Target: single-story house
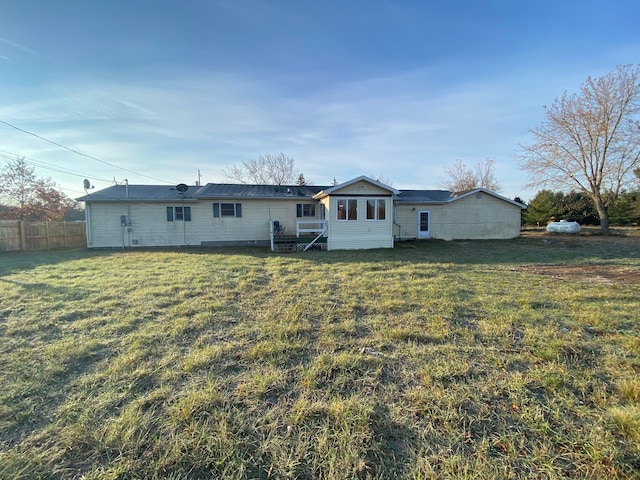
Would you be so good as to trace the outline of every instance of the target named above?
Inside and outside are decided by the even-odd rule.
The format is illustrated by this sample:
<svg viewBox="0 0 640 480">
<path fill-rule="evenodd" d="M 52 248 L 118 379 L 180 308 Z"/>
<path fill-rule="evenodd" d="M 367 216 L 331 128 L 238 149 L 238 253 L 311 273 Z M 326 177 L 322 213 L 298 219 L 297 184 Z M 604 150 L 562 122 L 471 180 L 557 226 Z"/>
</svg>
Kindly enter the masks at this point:
<svg viewBox="0 0 640 480">
<path fill-rule="evenodd" d="M 327 250 L 347 249 L 392 248 L 395 241 L 411 239 L 504 239 L 518 237 L 520 233 L 521 211 L 524 205 L 482 188 L 459 194 L 441 190 L 398 190 L 364 176 L 333 186 L 215 184 L 211 183 L 201 186 L 115 185 L 76 199 L 85 203 L 88 248 L 125 248 L 129 247 L 267 245 L 286 239 L 311 236 Z"/>
</svg>

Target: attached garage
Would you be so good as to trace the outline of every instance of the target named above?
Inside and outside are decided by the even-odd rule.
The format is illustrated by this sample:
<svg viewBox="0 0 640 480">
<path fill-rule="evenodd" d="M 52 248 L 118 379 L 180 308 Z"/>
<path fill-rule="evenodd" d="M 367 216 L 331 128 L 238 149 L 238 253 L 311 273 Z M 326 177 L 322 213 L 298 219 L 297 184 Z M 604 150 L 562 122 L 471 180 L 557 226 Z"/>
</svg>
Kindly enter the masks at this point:
<svg viewBox="0 0 640 480">
<path fill-rule="evenodd" d="M 439 190 L 429 191 L 420 191 L 414 190 L 402 191 L 395 198 L 396 219 L 394 229 L 395 236 L 399 239 L 423 239 L 430 238 L 446 240 L 467 239 L 504 239 L 515 238 L 520 235 L 521 211 L 526 206 L 484 189 L 476 189 L 462 194 Z"/>
</svg>

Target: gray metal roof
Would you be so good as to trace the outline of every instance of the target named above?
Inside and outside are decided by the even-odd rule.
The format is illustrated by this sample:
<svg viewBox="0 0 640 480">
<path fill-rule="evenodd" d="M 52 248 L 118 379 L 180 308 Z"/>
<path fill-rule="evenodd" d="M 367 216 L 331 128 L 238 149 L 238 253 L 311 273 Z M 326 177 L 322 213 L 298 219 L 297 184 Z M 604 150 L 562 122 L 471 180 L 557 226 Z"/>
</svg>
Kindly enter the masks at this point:
<svg viewBox="0 0 640 480">
<path fill-rule="evenodd" d="M 204 186 L 190 186 L 184 194 L 184 201 L 195 201 L 201 199 L 248 198 L 262 199 L 271 198 L 310 198 L 327 186 L 257 185 L 233 184 L 214 184 L 210 183 Z M 116 185 L 95 192 L 91 192 L 84 196 L 78 198 L 75 200 L 86 202 L 140 201 L 168 201 L 183 200 L 183 196 L 177 191 L 175 186 L 149 185 Z"/>
<path fill-rule="evenodd" d="M 272 185 L 256 185 L 234 184 L 215 184 L 209 183 L 200 189 L 195 196 L 202 199 L 209 198 L 292 198 L 311 197 L 326 187 L 322 186 Z"/>
<path fill-rule="evenodd" d="M 399 203 L 445 203 L 451 200 L 453 196 L 452 192 L 443 190 L 400 190 L 400 193 L 394 199 Z"/>
<path fill-rule="evenodd" d="M 76 199 L 85 202 L 116 202 L 121 201 L 156 202 L 195 201 L 207 199 L 300 199 L 311 200 L 313 196 L 319 192 L 333 188 L 328 186 L 266 185 L 222 184 L 210 183 L 204 186 L 189 186 L 184 195 L 177 191 L 175 186 L 147 185 L 115 185 L 99 191 L 90 193 Z M 478 189 L 461 195 L 457 195 L 449 191 L 443 190 L 401 190 L 393 199 L 399 203 L 440 204 L 457 200 L 482 189 Z M 496 197 L 515 204 L 515 202 L 491 192 L 485 191 Z"/>
<path fill-rule="evenodd" d="M 87 195 L 77 198 L 78 201 L 91 202 L 133 201 L 168 201 L 183 200 L 182 195 L 176 190 L 175 186 L 143 185 L 116 185 L 94 192 L 88 192 Z M 202 187 L 190 186 L 184 195 L 184 200 L 194 200 L 194 193 Z"/>
</svg>

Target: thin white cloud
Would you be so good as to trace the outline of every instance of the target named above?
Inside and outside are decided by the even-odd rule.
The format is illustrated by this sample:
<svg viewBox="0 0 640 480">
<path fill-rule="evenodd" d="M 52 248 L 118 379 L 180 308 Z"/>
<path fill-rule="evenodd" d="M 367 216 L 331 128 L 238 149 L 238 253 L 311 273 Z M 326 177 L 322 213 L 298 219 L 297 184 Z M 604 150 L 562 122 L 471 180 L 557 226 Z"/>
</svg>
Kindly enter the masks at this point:
<svg viewBox="0 0 640 480">
<path fill-rule="evenodd" d="M 4 38 L 0 38 L 0 42 L 1 42 L 9 46 L 22 51 L 29 53 L 33 55 L 39 56 L 38 52 L 27 47 L 21 44 L 14 42 L 11 41 Z"/>
<path fill-rule="evenodd" d="M 40 99 L 0 106 L 0 118 L 15 120 L 22 127 L 91 155 L 136 171 L 152 171 L 154 177 L 189 180 L 199 168 L 206 172 L 205 181 L 226 181 L 222 170 L 232 164 L 266 153 L 284 152 L 292 156 L 306 177 L 318 184 L 330 183 L 334 177 L 341 181 L 362 174 L 379 174 L 391 179 L 398 188 L 439 188 L 445 164 L 461 158 L 470 163 L 489 157 L 494 158 L 506 196 L 519 195 L 526 178 L 512 160 L 513 154 L 542 113 L 541 105 L 550 101 L 549 92 L 564 82 L 554 77 L 544 83 L 545 72 L 514 71 L 509 74 L 437 87 L 431 70 L 417 70 L 357 82 L 335 83 L 313 91 L 283 92 L 279 85 L 268 78 L 258 79 L 235 75 L 190 71 L 175 75 L 161 75 L 162 81 L 124 82 L 69 81 L 43 89 Z M 74 156 L 68 152 L 52 152 L 47 145 L 47 157 L 70 165 L 82 162 L 102 177 L 127 177 L 131 182 L 149 183 L 148 179 L 138 178 Z M 16 150 L 33 152 L 35 139 L 14 137 Z"/>
</svg>

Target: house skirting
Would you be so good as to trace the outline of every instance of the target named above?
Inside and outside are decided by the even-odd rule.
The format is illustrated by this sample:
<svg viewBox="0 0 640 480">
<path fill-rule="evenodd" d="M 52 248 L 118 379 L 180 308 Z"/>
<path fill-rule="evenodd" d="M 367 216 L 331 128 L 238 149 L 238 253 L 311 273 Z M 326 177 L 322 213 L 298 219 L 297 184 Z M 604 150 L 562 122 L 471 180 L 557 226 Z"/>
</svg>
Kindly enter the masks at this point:
<svg viewBox="0 0 640 480">
<path fill-rule="evenodd" d="M 244 240 L 242 241 L 202 241 L 201 244 L 202 247 L 232 247 L 239 246 L 244 247 L 248 246 L 265 247 L 270 247 L 270 240 Z"/>
<path fill-rule="evenodd" d="M 327 237 L 322 237 L 316 238 L 312 236 L 310 237 L 282 236 L 276 236 L 274 240 L 272 248 L 274 252 L 301 252 L 308 249 L 319 250 L 327 250 Z"/>
</svg>

